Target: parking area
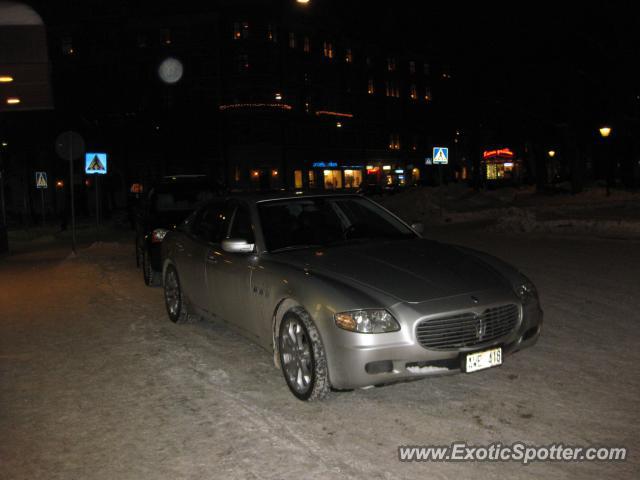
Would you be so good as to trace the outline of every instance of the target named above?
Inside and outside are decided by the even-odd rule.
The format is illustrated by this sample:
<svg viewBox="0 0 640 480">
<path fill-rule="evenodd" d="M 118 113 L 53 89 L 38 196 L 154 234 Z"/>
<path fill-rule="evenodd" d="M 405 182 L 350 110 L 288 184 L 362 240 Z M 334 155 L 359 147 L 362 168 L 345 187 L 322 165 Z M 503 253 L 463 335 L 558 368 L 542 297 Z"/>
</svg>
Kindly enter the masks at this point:
<svg viewBox="0 0 640 480">
<path fill-rule="evenodd" d="M 540 234 L 510 235 L 477 231 L 460 226 L 429 231 L 427 236 L 484 250 L 513 263 L 538 285 L 546 322 L 539 345 L 507 358 L 502 367 L 473 374 L 434 378 L 379 388 L 335 393 L 321 403 L 301 403 L 290 394 L 279 370 L 273 367 L 271 355 L 216 322 L 180 326 L 168 322 L 160 289 L 146 288 L 135 265 L 132 240 L 124 235 L 118 241 L 94 244 L 69 257 L 65 246 L 44 244 L 0 261 L 0 477 L 13 479 L 64 478 L 124 479 L 191 478 L 453 478 L 636 478 L 638 471 L 638 424 L 640 312 L 639 306 L 640 241 L 589 237 L 564 237 Z M 538 445 L 623 446 L 629 449 L 629 459 L 621 463 L 537 463 L 526 466 L 516 463 L 399 463 L 399 445 L 446 445 L 459 440 L 477 445 L 522 442 Z"/>
</svg>

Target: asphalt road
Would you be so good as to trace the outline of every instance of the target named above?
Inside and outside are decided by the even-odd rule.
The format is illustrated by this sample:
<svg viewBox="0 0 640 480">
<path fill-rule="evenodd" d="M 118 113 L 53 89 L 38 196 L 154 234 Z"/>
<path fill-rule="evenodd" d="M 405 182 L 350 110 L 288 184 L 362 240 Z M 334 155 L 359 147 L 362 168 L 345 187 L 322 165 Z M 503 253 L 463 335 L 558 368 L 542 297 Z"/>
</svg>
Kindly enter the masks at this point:
<svg viewBox="0 0 640 480">
<path fill-rule="evenodd" d="M 489 234 L 456 227 L 429 232 L 431 236 L 489 251 L 515 264 L 537 283 L 547 318 L 538 346 L 507 358 L 503 367 L 473 374 L 437 378 L 379 388 L 332 394 L 327 402 L 308 404 L 296 400 L 288 391 L 280 372 L 273 367 L 269 354 L 220 325 L 206 322 L 181 327 L 170 323 L 165 314 L 161 289 L 144 288 L 128 236 L 117 243 L 97 244 L 68 259 L 65 247 L 42 244 L 0 261 L 0 479 L 22 479 L 303 478 L 502 478 L 638 478 L 640 442 L 638 433 L 640 294 L 640 242 L 615 240 Z M 398 445 L 444 445 L 456 441 L 479 445 L 514 443 L 616 446 L 628 447 L 630 459 L 621 463 L 537 463 L 526 466 L 516 463 L 399 463 Z"/>
</svg>

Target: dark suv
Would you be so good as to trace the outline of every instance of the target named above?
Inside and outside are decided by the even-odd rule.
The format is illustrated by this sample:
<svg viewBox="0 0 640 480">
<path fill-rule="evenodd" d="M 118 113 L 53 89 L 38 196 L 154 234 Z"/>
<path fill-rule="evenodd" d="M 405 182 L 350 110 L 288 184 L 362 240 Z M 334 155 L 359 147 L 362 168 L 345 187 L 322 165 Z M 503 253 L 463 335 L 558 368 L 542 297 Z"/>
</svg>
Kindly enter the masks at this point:
<svg viewBox="0 0 640 480">
<path fill-rule="evenodd" d="M 161 284 L 161 270 L 162 266 L 161 251 L 161 244 L 167 232 L 174 229 L 199 205 L 217 196 L 221 193 L 220 187 L 203 175 L 178 175 L 165 177 L 151 188 L 139 208 L 135 217 L 136 243 L 136 266 L 142 266 L 144 280 L 146 285 L 152 286 Z"/>
</svg>

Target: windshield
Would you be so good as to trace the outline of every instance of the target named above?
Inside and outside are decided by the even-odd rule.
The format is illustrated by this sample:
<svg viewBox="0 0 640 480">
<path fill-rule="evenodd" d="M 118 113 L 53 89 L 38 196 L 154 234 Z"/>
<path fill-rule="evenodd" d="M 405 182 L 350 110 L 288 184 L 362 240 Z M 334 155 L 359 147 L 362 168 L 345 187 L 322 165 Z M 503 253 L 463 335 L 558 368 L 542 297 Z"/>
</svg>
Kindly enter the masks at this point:
<svg viewBox="0 0 640 480">
<path fill-rule="evenodd" d="M 262 228 L 267 250 L 272 252 L 290 249 L 332 245 L 364 239 L 399 239 L 415 237 L 415 232 L 372 202 L 360 197 L 345 197 L 323 197 L 292 199 L 261 202 L 258 207 Z"/>
<path fill-rule="evenodd" d="M 199 185 L 172 185 L 170 189 L 166 188 L 155 190 L 151 196 L 151 211 L 156 213 L 186 211 L 194 209 L 196 206 L 213 198 L 215 194 L 210 187 Z"/>
</svg>

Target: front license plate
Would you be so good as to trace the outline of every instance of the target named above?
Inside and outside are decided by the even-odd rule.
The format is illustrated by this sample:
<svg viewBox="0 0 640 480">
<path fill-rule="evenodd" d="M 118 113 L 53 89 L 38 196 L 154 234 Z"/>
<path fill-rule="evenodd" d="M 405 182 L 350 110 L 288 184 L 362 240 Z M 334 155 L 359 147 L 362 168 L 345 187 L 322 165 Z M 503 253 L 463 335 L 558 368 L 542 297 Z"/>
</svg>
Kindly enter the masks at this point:
<svg viewBox="0 0 640 480">
<path fill-rule="evenodd" d="M 465 371 L 468 373 L 493 367 L 498 366 L 502 364 L 502 352 L 501 348 L 496 348 L 494 349 L 472 353 L 466 355 L 466 367 Z"/>
</svg>

